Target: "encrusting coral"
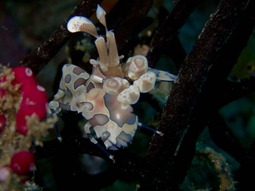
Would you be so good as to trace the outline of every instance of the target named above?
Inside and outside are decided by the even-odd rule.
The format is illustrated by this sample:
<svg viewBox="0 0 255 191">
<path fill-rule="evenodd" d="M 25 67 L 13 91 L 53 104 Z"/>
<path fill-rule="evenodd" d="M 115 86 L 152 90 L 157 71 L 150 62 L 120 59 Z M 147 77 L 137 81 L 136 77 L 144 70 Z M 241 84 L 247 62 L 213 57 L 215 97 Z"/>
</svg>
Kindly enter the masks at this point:
<svg viewBox="0 0 255 191">
<path fill-rule="evenodd" d="M 56 121 L 56 119 L 52 117 L 47 117 L 47 94 L 43 87 L 39 86 L 36 81 L 31 70 L 29 68 L 22 66 L 11 68 L 5 67 L 0 65 L 0 191 L 11 190 L 27 190 L 25 185 L 34 170 L 36 170 L 34 153 L 30 151 L 32 144 L 43 146 L 42 137 L 46 135 L 48 129 L 53 127 Z"/>
</svg>

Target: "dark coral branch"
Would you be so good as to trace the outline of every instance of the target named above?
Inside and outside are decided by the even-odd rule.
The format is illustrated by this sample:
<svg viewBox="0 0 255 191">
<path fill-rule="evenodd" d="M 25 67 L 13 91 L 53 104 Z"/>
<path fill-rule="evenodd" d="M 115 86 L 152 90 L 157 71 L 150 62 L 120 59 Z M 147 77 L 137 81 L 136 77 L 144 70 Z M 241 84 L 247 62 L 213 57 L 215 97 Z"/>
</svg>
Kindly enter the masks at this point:
<svg viewBox="0 0 255 191">
<path fill-rule="evenodd" d="M 222 80 L 221 75 L 226 76 L 230 71 L 236 62 L 243 49 L 246 45 L 248 40 L 252 33 L 255 23 L 255 1 L 250 1 L 245 12 L 241 17 L 241 19 L 235 30 L 229 40 L 231 42 L 224 48 L 225 50 L 219 58 L 215 65 L 212 73 L 219 73 L 216 78 L 212 75 L 210 82 L 207 89 L 209 95 L 213 95 L 215 96 L 220 95 L 211 110 L 211 116 L 208 125 L 211 135 L 216 144 L 230 154 L 237 160 L 244 165 L 247 161 L 246 152 L 248 152 L 244 150 L 226 126 L 224 122 L 218 114 L 218 109 L 227 104 L 233 101 L 249 94 L 255 92 L 255 86 L 254 88 L 255 78 L 252 77 L 245 79 L 233 81 L 229 79 Z M 214 93 L 217 88 L 219 90 Z M 220 73 L 217 71 L 221 71 Z"/>
<path fill-rule="evenodd" d="M 207 88 L 208 94 L 213 94 L 217 88 L 217 94 L 221 96 L 217 100 L 217 106 L 215 111 L 227 104 L 233 101 L 249 94 L 255 92 L 255 88 L 254 86 L 255 80 L 254 75 L 249 78 L 237 80 L 233 80 L 228 78 L 222 79 L 230 73 L 234 65 L 237 63 L 239 56 L 247 44 L 248 41 L 253 32 L 255 24 L 255 1 L 250 1 L 245 12 L 240 17 L 240 21 L 229 39 L 229 43 L 225 46 L 224 50 L 221 54 L 216 60 L 215 65 L 211 69 L 211 75 L 207 78 L 210 78 L 208 85 L 207 83 Z"/>
<path fill-rule="evenodd" d="M 215 79 L 215 76 L 211 76 L 212 80 L 213 79 L 212 83 L 217 83 L 221 84 L 223 83 L 222 87 L 223 93 L 225 96 L 225 100 L 227 95 L 231 97 L 232 91 L 231 93 L 231 89 L 233 89 L 234 82 L 228 81 L 222 81 L 222 76 L 224 76 L 228 75 L 231 71 L 235 63 L 236 64 L 237 63 L 239 56 L 243 50 L 246 46 L 249 39 L 253 31 L 255 24 L 255 1 L 250 1 L 245 12 L 244 13 L 240 15 L 240 21 L 230 37 L 230 39 L 227 39 L 229 43 L 226 44 L 223 51 L 222 51 L 221 55 L 219 55 L 216 61 L 214 66 L 212 68 L 213 72 L 210 72 L 213 74 L 218 73 L 217 77 Z M 250 80 L 253 81 L 252 79 L 248 80 L 244 80 L 239 81 L 243 83 L 246 84 L 243 90 L 247 92 L 248 91 L 249 91 L 247 86 L 250 86 Z M 238 83 L 236 83 L 236 86 L 238 86 Z M 230 85 L 230 87 L 227 86 Z M 232 101 L 234 100 L 229 100 Z"/>
<path fill-rule="evenodd" d="M 255 78 L 253 77 L 234 81 L 229 79 L 222 80 L 222 76 L 227 76 L 237 61 L 239 56 L 246 45 L 248 40 L 252 33 L 255 25 L 255 1 L 250 1 L 245 12 L 241 15 L 240 20 L 236 28 L 229 39 L 229 43 L 225 46 L 223 53 L 219 57 L 215 63 L 212 70 L 209 82 L 207 85 L 207 96 L 213 95 L 215 96 L 220 95 L 216 101 L 215 99 L 214 105 L 211 109 L 211 115 L 209 123 L 208 122 L 209 129 L 214 138 L 213 139 L 220 144 L 222 148 L 236 156 L 234 157 L 240 161 L 242 157 L 243 159 L 245 154 L 240 145 L 237 144 L 233 135 L 229 132 L 224 123 L 218 116 L 218 110 L 225 105 L 233 101 L 249 94 L 255 92 L 255 86 L 254 88 Z M 220 74 L 215 78 L 215 73 Z M 231 151 L 234 147 L 235 152 Z"/>
<path fill-rule="evenodd" d="M 38 74 L 41 69 L 55 56 L 60 49 L 67 41 L 70 38 L 71 34 L 69 31 L 67 31 L 66 27 L 67 19 L 52 35 L 47 41 L 43 42 L 40 46 L 35 49 L 27 56 L 22 60 L 20 62 L 21 65 L 25 65 L 31 68 L 34 73 L 34 74 Z M 76 7 L 70 17 L 74 15 L 82 15 L 88 17 L 89 17 L 95 12 L 96 4 L 100 4 L 101 0 L 84 0 Z"/>
<path fill-rule="evenodd" d="M 205 26 L 199 37 L 198 41 L 191 52 L 185 60 L 183 65 L 180 70 L 177 84 L 172 91 L 162 115 L 159 128 L 164 134 L 163 138 L 155 136 L 151 144 L 147 157 L 147 163 L 142 174 L 141 190 L 179 190 L 178 186 L 182 182 L 193 157 L 197 138 L 204 127 L 208 117 L 206 112 L 210 107 L 214 101 L 215 97 L 203 98 L 205 87 L 211 67 L 215 64 L 216 59 L 222 52 L 236 27 L 238 22 L 246 7 L 248 1 L 226 0 L 222 0 L 217 9 Z M 213 74 L 217 77 L 217 72 Z M 226 78 L 226 75 L 221 78 Z"/>
<path fill-rule="evenodd" d="M 200 1 L 201 0 L 196 0 L 190 1 L 180 0 L 176 5 L 169 15 L 168 15 L 166 19 L 157 30 L 151 42 L 150 47 L 150 51 L 148 55 L 148 58 L 152 67 L 155 66 L 165 46 L 164 47 L 165 44 L 170 42 L 175 39 L 178 34 L 179 29 L 181 28 L 191 13 L 196 7 Z"/>
</svg>

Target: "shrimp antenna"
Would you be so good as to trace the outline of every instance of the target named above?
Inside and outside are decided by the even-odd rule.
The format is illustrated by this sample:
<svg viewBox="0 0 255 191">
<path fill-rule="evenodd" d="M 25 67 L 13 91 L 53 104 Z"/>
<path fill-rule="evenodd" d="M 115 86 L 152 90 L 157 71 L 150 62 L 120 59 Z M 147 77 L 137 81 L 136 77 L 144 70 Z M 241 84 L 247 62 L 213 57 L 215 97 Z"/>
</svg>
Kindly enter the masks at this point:
<svg viewBox="0 0 255 191">
<path fill-rule="evenodd" d="M 157 130 L 153 128 L 143 124 L 139 122 L 138 121 L 138 126 L 142 127 L 143 128 L 153 132 L 161 136 L 165 135 L 160 131 Z"/>
</svg>

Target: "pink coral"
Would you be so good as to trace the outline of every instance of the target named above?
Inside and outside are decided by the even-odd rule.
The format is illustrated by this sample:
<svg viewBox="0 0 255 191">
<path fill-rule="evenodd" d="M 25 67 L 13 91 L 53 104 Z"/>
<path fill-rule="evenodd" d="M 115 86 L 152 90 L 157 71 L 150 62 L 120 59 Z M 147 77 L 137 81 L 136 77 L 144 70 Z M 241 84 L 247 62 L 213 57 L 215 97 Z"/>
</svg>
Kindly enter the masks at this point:
<svg viewBox="0 0 255 191">
<path fill-rule="evenodd" d="M 32 72 L 29 68 L 23 66 L 19 66 L 12 69 L 12 71 L 14 74 L 14 78 L 12 82 L 13 85 L 19 85 L 20 87 L 21 94 L 22 98 L 19 110 L 17 112 L 16 121 L 16 125 L 17 131 L 24 135 L 26 135 L 28 130 L 27 125 L 26 117 L 28 116 L 32 116 L 34 114 L 41 120 L 45 118 L 47 113 L 46 107 L 48 101 L 47 99 L 47 95 L 45 89 L 37 84 Z"/>
<path fill-rule="evenodd" d="M 0 190 L 19 190 L 21 185 L 30 180 L 32 174 L 29 172 L 35 170 L 35 158 L 33 153 L 29 151 L 32 139 L 36 145 L 44 146 L 41 138 L 45 136 L 48 129 L 53 128 L 56 121 L 57 120 L 47 116 L 47 106 L 48 98 L 45 89 L 38 84 L 35 79 L 31 70 L 24 66 L 20 66 L 12 68 L 5 67 L 0 65 L 0 138 L 0 145 L 1 149 L 0 160 Z"/>
<path fill-rule="evenodd" d="M 35 170 L 35 159 L 34 155 L 30 152 L 25 150 L 21 151 L 20 151 L 14 154 L 11 159 L 11 163 L 10 166 L 13 172 L 19 175 L 23 175 L 27 174 L 32 171 Z"/>
<path fill-rule="evenodd" d="M 27 67 L 23 66 L 19 66 L 12 68 L 12 72 L 14 73 L 14 78 L 12 82 L 13 85 L 19 84 L 21 85 L 21 89 L 25 86 L 30 85 L 28 86 L 35 87 L 37 84 L 35 78 L 34 78 L 32 70 Z"/>
</svg>

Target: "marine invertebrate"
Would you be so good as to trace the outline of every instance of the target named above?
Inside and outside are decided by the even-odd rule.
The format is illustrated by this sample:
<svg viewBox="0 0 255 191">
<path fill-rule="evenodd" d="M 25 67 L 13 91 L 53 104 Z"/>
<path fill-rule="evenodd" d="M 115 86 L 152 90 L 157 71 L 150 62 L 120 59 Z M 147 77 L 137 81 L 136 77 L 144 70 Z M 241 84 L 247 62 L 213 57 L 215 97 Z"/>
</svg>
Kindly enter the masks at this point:
<svg viewBox="0 0 255 191">
<path fill-rule="evenodd" d="M 35 159 L 34 155 L 30 152 L 26 150 L 23 150 L 13 154 L 11 158 L 11 161 L 10 166 L 13 172 L 19 175 L 22 175 L 27 174 L 31 171 L 35 170 Z"/>
<path fill-rule="evenodd" d="M 85 132 L 93 143 L 98 144 L 96 138 L 101 138 L 106 148 L 110 150 L 116 150 L 123 147 L 127 147 L 134 137 L 137 127 L 143 125 L 138 121 L 138 117 L 133 112 L 131 105 L 137 103 L 141 93 L 146 93 L 154 88 L 156 80 L 174 82 L 176 78 L 176 76 L 164 71 L 153 69 L 149 67 L 146 57 L 142 55 L 138 55 L 128 58 L 125 64 L 119 64 L 123 56 L 119 56 L 114 33 L 107 29 L 105 17 L 106 13 L 99 5 L 97 8 L 96 15 L 100 23 L 105 27 L 106 33 L 105 37 L 98 35 L 95 25 L 90 20 L 85 17 L 75 16 L 70 19 L 67 25 L 67 29 L 71 32 L 85 32 L 90 34 L 96 38 L 95 43 L 99 56 L 98 60 L 90 59 L 90 63 L 94 66 L 91 75 L 79 67 L 72 64 L 67 64 L 62 67 L 62 78 L 60 82 L 59 89 L 54 98 L 49 105 L 55 115 L 62 110 L 78 111 L 88 120 L 84 127 Z M 161 134 L 161 132 L 155 131 L 156 133 Z M 94 131 L 95 137 L 93 135 Z"/>
<path fill-rule="evenodd" d="M 42 145 L 42 138 L 47 132 L 49 128 L 52 128 L 56 121 L 56 119 L 46 116 L 47 112 L 47 101 L 48 103 L 46 92 L 36 81 L 31 70 L 28 68 L 23 66 L 19 66 L 12 68 L 4 67 L 0 65 L 0 145 L 0 190 L 22 190 L 26 187 L 21 183 L 29 179 L 29 174 L 35 170 L 35 159 L 34 155 L 30 150 L 32 142 L 36 145 Z"/>
<path fill-rule="evenodd" d="M 20 87 L 21 97 L 22 97 L 19 110 L 18 109 L 16 120 L 16 125 L 17 131 L 18 131 L 22 134 L 26 135 L 28 130 L 27 128 L 27 124 L 26 117 L 34 114 L 35 115 L 41 120 L 45 118 L 47 113 L 46 109 L 47 107 L 47 97 L 45 89 L 36 83 L 35 79 L 32 72 L 29 68 L 23 66 L 19 66 L 12 69 L 12 71 L 14 74 L 14 78 L 12 82 L 13 86 L 14 85 L 18 84 Z"/>
</svg>

